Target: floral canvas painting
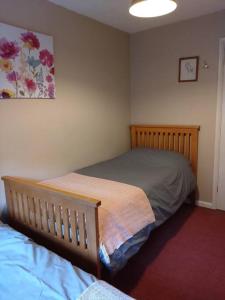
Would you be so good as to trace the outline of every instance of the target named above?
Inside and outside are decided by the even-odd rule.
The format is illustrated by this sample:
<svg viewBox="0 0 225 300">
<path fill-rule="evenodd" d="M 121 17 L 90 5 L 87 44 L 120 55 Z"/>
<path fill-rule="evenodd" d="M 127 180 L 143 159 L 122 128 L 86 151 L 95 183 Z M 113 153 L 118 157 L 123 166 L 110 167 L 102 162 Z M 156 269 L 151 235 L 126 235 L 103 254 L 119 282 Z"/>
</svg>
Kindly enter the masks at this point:
<svg viewBox="0 0 225 300">
<path fill-rule="evenodd" d="M 1 23 L 0 24 L 0 100 L 13 98 L 54 99 L 55 97 L 55 82 L 54 75 L 55 71 L 54 66 L 53 43 L 53 38 L 50 36 L 30 31 Z"/>
</svg>

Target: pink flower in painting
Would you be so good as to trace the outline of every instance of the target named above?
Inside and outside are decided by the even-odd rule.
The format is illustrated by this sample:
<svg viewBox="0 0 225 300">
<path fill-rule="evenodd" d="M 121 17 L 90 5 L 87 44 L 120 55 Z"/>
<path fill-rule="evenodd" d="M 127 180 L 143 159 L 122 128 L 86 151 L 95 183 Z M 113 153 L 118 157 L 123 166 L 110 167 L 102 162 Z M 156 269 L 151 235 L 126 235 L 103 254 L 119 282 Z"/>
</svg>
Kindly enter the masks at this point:
<svg viewBox="0 0 225 300">
<path fill-rule="evenodd" d="M 51 81 L 53 80 L 51 75 L 47 75 L 46 77 L 46 81 L 49 83 L 53 82 Z"/>
<path fill-rule="evenodd" d="M 28 91 L 33 93 L 34 92 L 35 92 L 37 87 L 35 82 L 31 79 L 26 78 L 25 80 L 25 84 L 27 88 Z"/>
<path fill-rule="evenodd" d="M 48 94 L 49 98 L 54 98 L 55 94 L 55 91 L 54 84 L 50 83 L 48 86 Z"/>
<path fill-rule="evenodd" d="M 26 47 L 30 49 L 39 49 L 40 47 L 40 43 L 38 39 L 34 33 L 30 32 L 26 32 L 21 34 L 21 39 L 24 43 L 25 47 Z"/>
<path fill-rule="evenodd" d="M 42 65 L 46 66 L 46 64 L 49 68 L 52 67 L 54 60 L 53 56 L 47 49 L 43 49 L 45 50 L 40 51 L 39 58 L 42 64 Z"/>
<path fill-rule="evenodd" d="M 16 41 L 7 41 L 7 39 L 3 38 L 1 38 L 0 41 L 0 56 L 4 59 L 15 59 L 16 56 L 18 56 L 20 49 Z"/>
<path fill-rule="evenodd" d="M 12 71 L 12 72 L 7 74 L 7 77 L 8 81 L 14 83 L 12 82 L 17 82 L 20 78 L 19 74 L 17 73 L 19 72 Z"/>
</svg>

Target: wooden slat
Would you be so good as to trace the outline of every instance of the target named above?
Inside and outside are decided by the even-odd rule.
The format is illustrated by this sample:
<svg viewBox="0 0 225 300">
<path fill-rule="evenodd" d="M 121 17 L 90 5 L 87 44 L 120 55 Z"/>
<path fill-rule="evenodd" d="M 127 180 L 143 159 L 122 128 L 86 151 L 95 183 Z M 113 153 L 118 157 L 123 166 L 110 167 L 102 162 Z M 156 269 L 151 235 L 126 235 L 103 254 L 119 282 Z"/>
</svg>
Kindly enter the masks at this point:
<svg viewBox="0 0 225 300">
<path fill-rule="evenodd" d="M 84 219 L 83 217 L 84 221 L 84 246 L 86 250 L 88 248 L 88 244 L 87 239 L 88 239 L 87 230 L 87 217 L 86 219 L 87 214 L 85 214 L 83 215 Z"/>
<path fill-rule="evenodd" d="M 37 227 L 34 225 L 36 224 L 35 215 L 35 210 L 34 201 L 34 197 L 32 197 L 34 196 L 30 197 L 29 196 L 28 201 L 29 215 L 30 223 L 33 227 Z"/>
<path fill-rule="evenodd" d="M 72 238 L 72 242 L 76 245 L 78 245 L 77 228 L 77 224 L 76 217 L 77 219 L 76 212 L 77 211 L 71 211 L 71 228 Z"/>
<path fill-rule="evenodd" d="M 51 234 L 56 235 L 55 224 L 56 226 L 55 221 L 54 208 L 52 203 L 49 203 L 48 208 L 48 214 L 49 220 L 48 218 L 50 232 Z"/>
<path fill-rule="evenodd" d="M 28 202 L 27 195 L 23 193 L 22 198 L 23 196 L 24 211 L 24 220 L 25 224 L 29 224 L 29 213 Z"/>
<path fill-rule="evenodd" d="M 41 229 L 42 228 L 41 219 L 40 201 L 37 197 L 34 197 L 35 214 L 36 227 L 39 229 Z"/>
<path fill-rule="evenodd" d="M 164 148 L 164 136 L 162 132 L 159 132 L 159 150 L 163 150 Z"/>
<path fill-rule="evenodd" d="M 184 135 L 182 132 L 179 137 L 179 152 L 183 154 L 184 152 Z"/>
<path fill-rule="evenodd" d="M 147 130 L 146 133 L 144 144 L 144 147 L 149 147 L 150 141 L 149 137 L 149 133 Z"/>
<path fill-rule="evenodd" d="M 164 150 L 169 150 L 169 134 L 170 133 L 166 132 L 164 134 Z"/>
<path fill-rule="evenodd" d="M 20 220 L 19 215 L 19 211 L 17 197 L 17 192 L 13 190 L 12 192 L 13 208 L 13 212 L 14 218 L 18 219 L 19 220 Z"/>
<path fill-rule="evenodd" d="M 18 213 L 20 221 L 23 221 L 24 219 L 24 212 L 22 200 L 22 195 L 21 193 L 17 193 L 18 209 Z"/>
<path fill-rule="evenodd" d="M 78 220 L 79 236 L 80 246 L 83 248 L 85 248 L 85 231 L 86 229 L 84 227 L 85 223 L 84 222 L 84 212 L 79 212 L 78 215 Z"/>
<path fill-rule="evenodd" d="M 141 134 L 141 146 L 144 147 L 145 147 L 146 134 L 147 133 L 143 132 Z"/>
<path fill-rule="evenodd" d="M 96 209 L 94 210 L 87 210 L 86 215 L 86 220 L 87 220 L 86 224 L 87 240 L 87 247 L 89 255 L 93 260 L 97 262 L 97 276 L 100 277 L 100 272 L 101 272 L 100 268 L 99 257 L 99 253 L 97 252 L 95 247 L 92 246 L 96 244 L 97 244 L 97 249 L 99 246 L 99 236 L 98 225 L 99 227 L 98 220 L 98 210 Z M 97 232 L 97 235 L 93 233 Z M 94 221 L 97 220 L 97 222 Z"/>
<path fill-rule="evenodd" d="M 159 149 L 159 133 L 157 132 L 155 132 L 154 137 L 154 148 Z"/>
<path fill-rule="evenodd" d="M 78 211 L 76 211 L 75 216 L 75 221 L 76 231 L 76 235 L 77 245 L 79 245 L 80 244 L 79 231 L 78 216 Z"/>
<path fill-rule="evenodd" d="M 56 222 L 56 229 L 58 238 L 62 239 L 63 235 L 62 228 L 62 217 L 61 213 L 62 209 L 61 206 L 56 206 L 55 210 Z"/>
<path fill-rule="evenodd" d="M 69 234 L 69 219 L 68 212 L 68 208 L 63 208 L 63 224 L 64 234 L 64 238 L 66 241 L 70 241 Z"/>
<path fill-rule="evenodd" d="M 138 131 L 137 134 L 137 143 L 141 148 L 141 131 Z"/>
<path fill-rule="evenodd" d="M 186 158 L 190 159 L 190 136 L 191 135 L 187 134 L 185 136 L 185 143 L 184 154 L 186 157 Z"/>
<path fill-rule="evenodd" d="M 48 223 L 48 219 L 47 204 L 45 200 L 40 199 L 41 212 L 42 218 L 42 230 L 47 233 L 50 232 Z"/>
<path fill-rule="evenodd" d="M 150 140 L 150 148 L 153 148 L 154 146 L 154 132 L 149 132 Z"/>
<path fill-rule="evenodd" d="M 192 130 L 190 142 L 190 159 L 192 163 L 192 168 L 195 174 L 197 174 L 197 170 L 198 154 L 198 132 L 197 132 L 193 130 Z"/>
<path fill-rule="evenodd" d="M 176 132 L 174 136 L 174 151 L 179 152 L 179 134 Z"/>
<path fill-rule="evenodd" d="M 169 133 L 169 149 L 170 151 L 174 151 L 174 136 L 172 132 L 170 135 Z"/>
<path fill-rule="evenodd" d="M 12 190 L 11 191 L 10 186 L 8 182 L 5 182 L 5 191 L 7 204 L 8 210 L 8 214 L 9 220 L 13 219 L 14 215 L 13 201 L 13 197 Z"/>
</svg>

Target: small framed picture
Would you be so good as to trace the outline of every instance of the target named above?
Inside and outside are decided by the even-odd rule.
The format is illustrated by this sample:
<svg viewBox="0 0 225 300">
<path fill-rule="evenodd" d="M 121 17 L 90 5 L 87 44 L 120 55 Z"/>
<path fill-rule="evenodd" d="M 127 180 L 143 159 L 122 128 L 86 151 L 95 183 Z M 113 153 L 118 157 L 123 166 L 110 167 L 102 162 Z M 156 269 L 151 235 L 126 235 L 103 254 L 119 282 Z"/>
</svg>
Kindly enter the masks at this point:
<svg viewBox="0 0 225 300">
<path fill-rule="evenodd" d="M 199 56 L 193 56 L 195 57 L 190 57 L 180 58 L 179 61 L 179 77 L 178 81 L 181 82 L 190 82 L 197 81 L 198 79 L 199 60 Z"/>
</svg>

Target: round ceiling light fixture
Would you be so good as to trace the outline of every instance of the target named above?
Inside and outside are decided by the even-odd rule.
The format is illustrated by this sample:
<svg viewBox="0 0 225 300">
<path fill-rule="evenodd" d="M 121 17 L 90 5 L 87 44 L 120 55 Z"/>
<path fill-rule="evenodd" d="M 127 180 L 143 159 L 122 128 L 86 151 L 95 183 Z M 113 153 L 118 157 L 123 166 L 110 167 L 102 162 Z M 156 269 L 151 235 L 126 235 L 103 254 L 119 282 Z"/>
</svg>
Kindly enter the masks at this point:
<svg viewBox="0 0 225 300">
<path fill-rule="evenodd" d="M 156 17 L 168 14 L 172 12 L 177 8 L 177 4 L 175 0 L 133 0 L 129 10 L 129 13 L 134 16 L 143 18 Z"/>
</svg>

